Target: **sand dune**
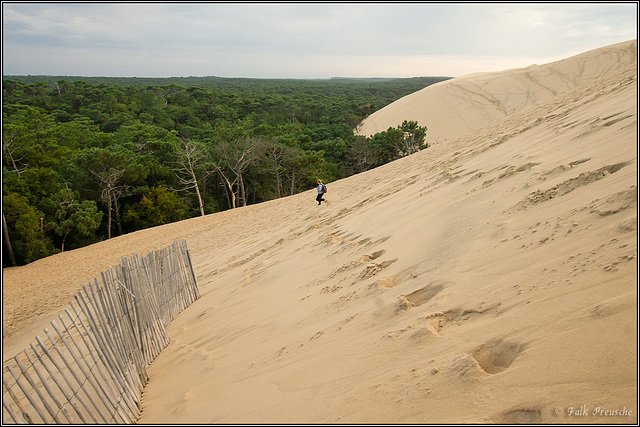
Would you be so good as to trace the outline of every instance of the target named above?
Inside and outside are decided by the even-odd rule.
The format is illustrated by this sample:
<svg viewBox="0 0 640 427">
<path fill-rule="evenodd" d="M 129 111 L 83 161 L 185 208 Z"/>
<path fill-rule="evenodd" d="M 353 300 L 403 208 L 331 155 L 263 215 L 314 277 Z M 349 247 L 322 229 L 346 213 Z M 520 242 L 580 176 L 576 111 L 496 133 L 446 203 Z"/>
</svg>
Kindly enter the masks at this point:
<svg viewBox="0 0 640 427">
<path fill-rule="evenodd" d="M 616 73 L 625 73 L 636 57 L 636 48 L 628 48 L 629 43 L 623 43 L 591 51 L 563 60 L 543 65 L 534 65 L 521 69 L 506 70 L 502 72 L 484 73 L 477 73 L 432 85 L 399 100 L 389 107 L 375 112 L 361 124 L 358 133 L 369 136 L 396 126 L 404 120 L 414 120 L 428 127 L 427 140 L 433 142 L 450 140 L 482 126 L 494 120 L 500 119 L 520 110 L 542 106 L 553 101 L 559 96 L 585 85 L 590 85 L 602 78 L 615 78 Z"/>
<path fill-rule="evenodd" d="M 329 184 L 328 203 L 317 208 L 312 191 L 283 199 L 146 230 L 3 272 L 3 344 L 8 352 L 33 337 L 42 319 L 70 300 L 78 287 L 131 252 L 142 255 L 184 238 L 188 243 L 203 296 L 168 327 L 172 342 L 149 368 L 151 379 L 143 397 L 142 423 L 630 423 L 637 423 L 637 41 L 613 45 L 547 65 L 460 77 L 427 88 L 378 111 L 362 124 L 361 134 L 375 133 L 409 118 L 429 127 L 430 149 L 359 175 Z M 574 414 L 584 407 L 587 415 Z"/>
</svg>

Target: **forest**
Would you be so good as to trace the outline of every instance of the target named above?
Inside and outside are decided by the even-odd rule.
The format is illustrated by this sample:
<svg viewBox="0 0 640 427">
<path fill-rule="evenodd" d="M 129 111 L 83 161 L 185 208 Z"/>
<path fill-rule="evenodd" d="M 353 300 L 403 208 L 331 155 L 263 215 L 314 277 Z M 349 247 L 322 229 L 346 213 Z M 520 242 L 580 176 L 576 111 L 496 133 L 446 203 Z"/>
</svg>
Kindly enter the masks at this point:
<svg viewBox="0 0 640 427">
<path fill-rule="evenodd" d="M 3 140 L 2 163 L 3 266 L 22 265 L 62 251 L 74 249 L 137 230 L 279 198 L 314 188 L 318 177 L 326 183 L 368 170 L 425 148 L 426 125 L 408 121 L 370 137 L 356 136 L 353 131 L 366 116 L 398 99 L 448 77 L 422 77 L 403 79 L 343 79 L 309 80 L 202 77 L 149 79 L 133 78 L 28 76 L 3 76 Z"/>
</svg>

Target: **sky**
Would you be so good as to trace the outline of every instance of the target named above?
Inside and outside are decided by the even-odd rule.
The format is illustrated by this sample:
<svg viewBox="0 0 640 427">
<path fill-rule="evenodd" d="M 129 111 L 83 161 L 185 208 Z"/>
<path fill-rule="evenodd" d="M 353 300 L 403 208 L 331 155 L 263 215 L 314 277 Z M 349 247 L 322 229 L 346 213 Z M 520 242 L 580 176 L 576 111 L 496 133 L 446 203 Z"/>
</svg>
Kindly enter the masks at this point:
<svg viewBox="0 0 640 427">
<path fill-rule="evenodd" d="M 594 49 L 637 38 L 637 3 L 560 3 L 408 2 L 358 3 L 180 2 L 137 3 L 133 2 L 3 2 L 3 75 L 105 76 L 110 77 L 176 77 L 199 76 L 312 79 L 338 77 L 378 77 L 459 76 L 472 73 L 496 71 L 552 62 Z"/>
</svg>

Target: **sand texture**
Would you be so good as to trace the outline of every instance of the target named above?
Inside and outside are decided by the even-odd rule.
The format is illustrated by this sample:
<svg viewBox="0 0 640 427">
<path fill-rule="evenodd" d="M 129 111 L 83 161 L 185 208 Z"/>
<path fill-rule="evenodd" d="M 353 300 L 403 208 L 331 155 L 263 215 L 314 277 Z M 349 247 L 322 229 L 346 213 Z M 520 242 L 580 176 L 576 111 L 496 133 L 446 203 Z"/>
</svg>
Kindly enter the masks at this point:
<svg viewBox="0 0 640 427">
<path fill-rule="evenodd" d="M 179 239 L 187 239 L 202 296 L 167 327 L 172 342 L 149 367 L 150 381 L 144 393 L 141 423 L 637 423 L 637 41 L 605 47 L 557 62 L 494 73 L 478 73 L 441 82 L 406 97 L 371 115 L 358 130 L 368 135 L 411 119 L 427 127 L 428 149 L 373 170 L 328 185 L 327 203 L 316 207 L 314 190 L 290 197 L 141 231 L 3 271 L 3 345 L 7 359 L 35 336 L 43 322 L 65 307 L 79 288 L 124 257 L 160 249 Z M 575 415 L 584 404 L 586 415 Z"/>
</svg>

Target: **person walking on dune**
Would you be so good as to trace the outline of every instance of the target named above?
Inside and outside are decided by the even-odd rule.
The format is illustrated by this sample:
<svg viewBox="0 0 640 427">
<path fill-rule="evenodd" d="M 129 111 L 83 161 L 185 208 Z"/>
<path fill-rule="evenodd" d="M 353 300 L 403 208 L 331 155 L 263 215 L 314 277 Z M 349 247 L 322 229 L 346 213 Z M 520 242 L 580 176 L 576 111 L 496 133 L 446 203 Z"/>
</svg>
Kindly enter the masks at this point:
<svg viewBox="0 0 640 427">
<path fill-rule="evenodd" d="M 317 188 L 318 194 L 316 199 L 318 202 L 318 206 L 320 206 L 322 201 L 326 201 L 322 198 L 327 191 L 327 189 L 320 179 L 317 180 L 318 185 Z"/>
</svg>

